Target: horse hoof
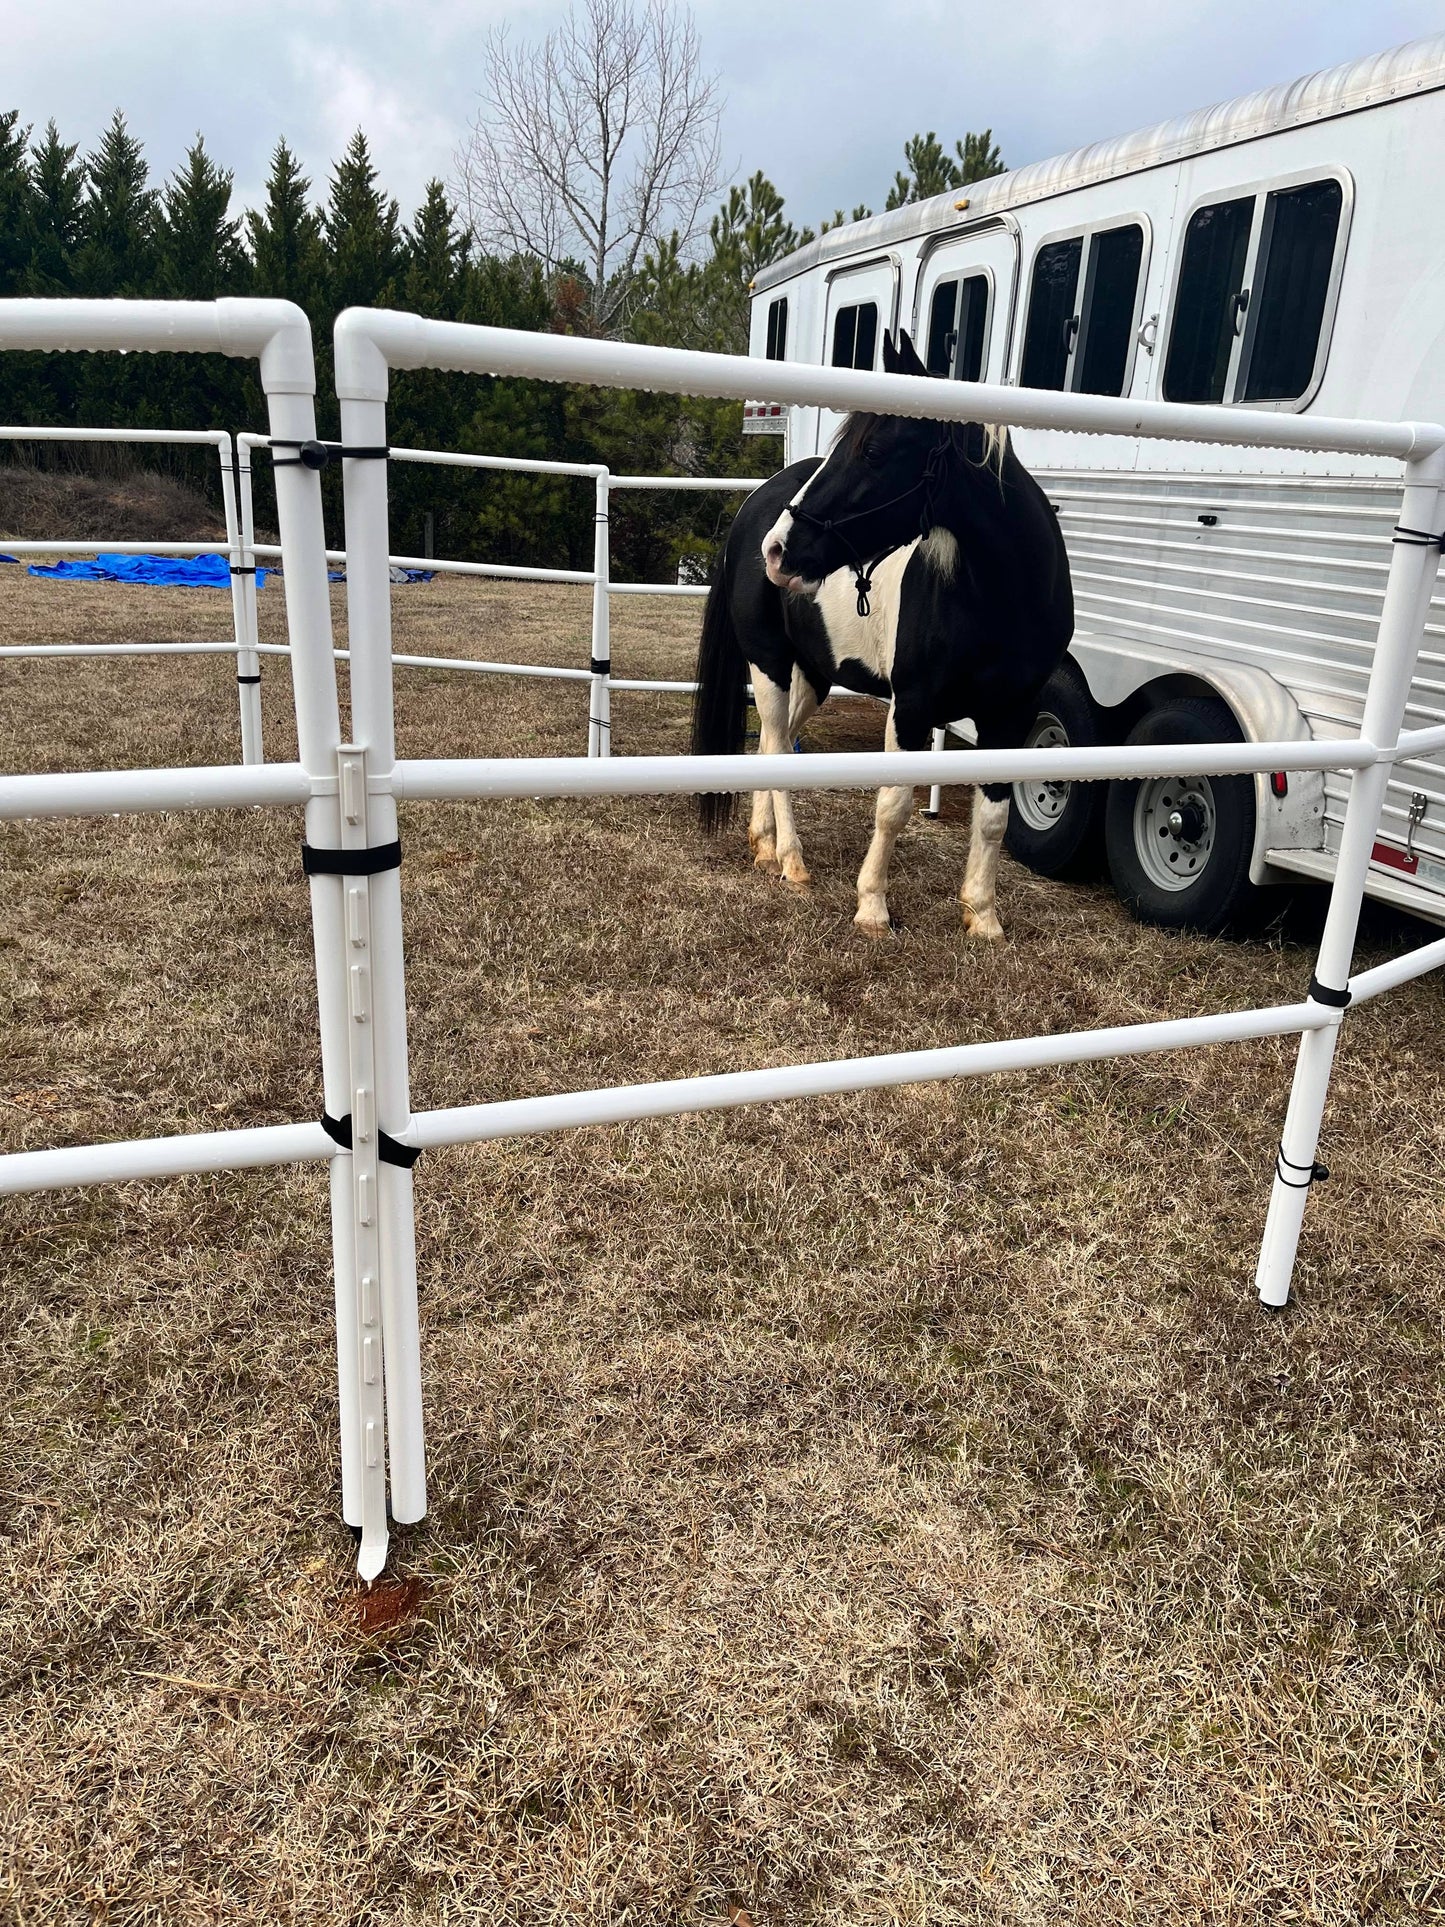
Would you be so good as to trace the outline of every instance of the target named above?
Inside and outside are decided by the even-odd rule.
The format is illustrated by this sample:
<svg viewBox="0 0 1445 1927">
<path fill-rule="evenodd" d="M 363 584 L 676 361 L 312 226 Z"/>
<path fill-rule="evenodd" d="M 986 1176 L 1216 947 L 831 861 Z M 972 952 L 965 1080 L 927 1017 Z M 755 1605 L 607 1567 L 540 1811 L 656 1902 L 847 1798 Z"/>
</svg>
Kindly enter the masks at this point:
<svg viewBox="0 0 1445 1927">
<path fill-rule="evenodd" d="M 977 913 L 965 908 L 964 915 L 965 934 L 972 940 L 986 942 L 1002 942 L 1004 932 L 1001 923 L 995 913 Z"/>
<path fill-rule="evenodd" d="M 855 927 L 863 934 L 875 940 L 892 936 L 893 927 L 885 906 L 880 914 L 874 904 L 860 905 L 854 919 Z"/>
<path fill-rule="evenodd" d="M 812 879 L 801 859 L 795 856 L 789 856 L 783 864 L 781 874 L 784 882 L 795 888 L 806 889 L 811 886 Z"/>
<path fill-rule="evenodd" d="M 777 875 L 781 872 L 775 853 L 759 850 L 754 857 L 754 867 L 759 870 L 772 875 Z"/>
</svg>

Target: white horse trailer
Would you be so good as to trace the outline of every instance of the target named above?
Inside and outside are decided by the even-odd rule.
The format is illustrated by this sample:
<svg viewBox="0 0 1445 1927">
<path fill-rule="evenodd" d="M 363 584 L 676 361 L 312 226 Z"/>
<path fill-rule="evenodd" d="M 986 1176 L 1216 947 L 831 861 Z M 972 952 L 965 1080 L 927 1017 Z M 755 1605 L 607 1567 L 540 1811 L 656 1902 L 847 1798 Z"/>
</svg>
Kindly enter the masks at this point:
<svg viewBox="0 0 1445 1927">
<path fill-rule="evenodd" d="M 884 330 L 907 327 L 934 376 L 1077 392 L 1349 417 L 1445 419 L 1445 263 L 1430 215 L 1445 168 L 1445 34 L 832 230 L 758 274 L 753 287 L 751 354 L 771 359 L 874 368 Z M 1399 502 L 1398 470 L 1382 459 L 1019 430 L 1017 446 L 1054 501 L 1068 540 L 1078 608 L 1071 664 L 1048 690 L 1034 742 L 1162 741 L 1200 731 L 1262 740 L 1343 738 L 1358 732 Z M 1017 855 L 1046 874 L 1063 874 L 1103 841 L 1119 894 L 1150 921 L 1220 927 L 1254 886 L 1332 875 L 1349 776 L 1278 774 L 1223 781 L 1015 786 L 1009 840 Z M 1445 922 L 1445 754 L 1397 765 L 1377 832 L 1368 891 L 1417 914 Z M 745 431 L 784 434 L 788 460 L 824 452 L 840 417 L 815 408 L 747 405 Z M 1409 726 L 1445 722 L 1445 603 L 1434 603 L 1410 696 Z"/>
</svg>

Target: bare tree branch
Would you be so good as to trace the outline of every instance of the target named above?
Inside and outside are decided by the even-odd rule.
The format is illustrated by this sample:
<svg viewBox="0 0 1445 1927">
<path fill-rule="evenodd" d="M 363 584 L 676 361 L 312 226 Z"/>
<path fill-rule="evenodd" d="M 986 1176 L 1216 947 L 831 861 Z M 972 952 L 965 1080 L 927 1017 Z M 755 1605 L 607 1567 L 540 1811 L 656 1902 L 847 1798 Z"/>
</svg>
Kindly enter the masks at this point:
<svg viewBox="0 0 1445 1927">
<path fill-rule="evenodd" d="M 515 45 L 498 29 L 486 39 L 487 78 L 482 107 L 456 154 L 456 194 L 473 232 L 485 245 L 535 255 L 549 272 L 580 267 L 590 287 L 590 317 L 601 330 L 615 325 L 625 310 L 641 256 L 675 231 L 684 250 L 703 226 L 703 211 L 721 184 L 717 79 L 703 72 L 697 31 L 690 11 L 656 0 L 581 0 L 561 26 L 540 42 Z"/>
</svg>

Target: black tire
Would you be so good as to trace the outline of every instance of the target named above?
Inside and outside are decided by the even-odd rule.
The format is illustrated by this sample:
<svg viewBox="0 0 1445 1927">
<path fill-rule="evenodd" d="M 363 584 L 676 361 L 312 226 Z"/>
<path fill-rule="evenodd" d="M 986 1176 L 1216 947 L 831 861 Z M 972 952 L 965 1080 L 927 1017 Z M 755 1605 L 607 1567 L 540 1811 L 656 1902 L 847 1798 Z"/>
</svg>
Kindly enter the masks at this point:
<svg viewBox="0 0 1445 1927">
<path fill-rule="evenodd" d="M 1014 785 L 1005 841 L 1010 854 L 1035 873 L 1052 879 L 1097 874 L 1102 862 L 1102 827 L 1105 785 L 1098 783 L 1049 784 L 1036 782 Z M 1066 656 L 1041 691 L 1038 716 L 1025 744 L 1029 747 L 1040 741 L 1074 747 L 1096 746 L 1102 739 L 1101 719 L 1080 669 Z"/>
<path fill-rule="evenodd" d="M 1162 927 L 1212 935 L 1249 926 L 1258 916 L 1265 892 L 1249 882 L 1249 866 L 1255 833 L 1256 806 L 1253 778 L 1237 776 L 1113 781 L 1108 785 L 1104 816 L 1104 836 L 1110 876 L 1119 899 L 1138 921 Z M 1170 696 L 1142 718 L 1127 738 L 1128 745 L 1242 742 L 1244 736 L 1227 704 L 1215 697 Z"/>
</svg>

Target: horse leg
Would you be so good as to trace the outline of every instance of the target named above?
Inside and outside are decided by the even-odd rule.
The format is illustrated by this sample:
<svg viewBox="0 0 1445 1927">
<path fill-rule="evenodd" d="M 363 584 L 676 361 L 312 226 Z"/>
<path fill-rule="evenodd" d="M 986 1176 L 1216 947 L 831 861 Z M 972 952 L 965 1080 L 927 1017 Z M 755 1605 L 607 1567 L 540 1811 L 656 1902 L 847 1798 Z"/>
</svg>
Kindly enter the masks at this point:
<svg viewBox="0 0 1445 1927">
<path fill-rule="evenodd" d="M 960 895 L 966 936 L 983 941 L 999 941 L 1004 934 L 997 912 L 996 885 L 1002 844 L 1009 814 L 1011 786 L 1003 784 L 987 784 L 975 787 L 967 865 Z M 1031 699 L 1023 708 L 978 719 L 977 747 L 981 750 L 1020 748 L 1032 722 L 1036 703 Z"/>
<path fill-rule="evenodd" d="M 749 840 L 757 867 L 777 871 L 780 867 L 778 850 L 774 791 L 760 790 L 754 792 L 749 834 Z M 804 725 L 820 706 L 816 692 L 800 667 L 795 666 L 788 698 L 789 705 L 786 731 L 788 744 L 795 742 Z"/>
<path fill-rule="evenodd" d="M 749 833 L 749 842 L 754 854 L 754 863 L 759 868 L 777 871 L 775 827 L 772 794 L 771 790 L 756 790 L 753 794 Z"/>
<path fill-rule="evenodd" d="M 791 750 L 793 737 L 789 732 L 800 671 L 793 670 L 793 690 L 785 690 L 754 670 L 754 702 L 760 720 L 759 755 L 781 755 Z M 812 881 L 804 862 L 793 813 L 791 791 L 779 790 L 770 793 L 770 815 L 775 837 L 774 858 L 784 881 L 799 888 Z M 754 803 L 754 823 L 758 822 L 759 798 L 768 793 L 759 792 Z"/>
<path fill-rule="evenodd" d="M 975 788 L 967 865 L 960 896 L 966 935 L 984 941 L 997 941 L 1003 937 L 1003 929 L 997 913 L 996 884 L 1002 842 L 1009 814 L 1009 797 L 1006 790 L 1001 799 L 990 798 L 987 791 L 991 786 Z"/>
<path fill-rule="evenodd" d="M 891 927 L 886 895 L 894 847 L 913 810 L 915 790 L 910 785 L 881 787 L 876 800 L 874 833 L 857 881 L 858 906 L 854 922 L 870 936 L 887 935 Z M 890 752 L 899 748 L 893 709 L 890 705 L 885 734 L 885 746 Z"/>
</svg>

